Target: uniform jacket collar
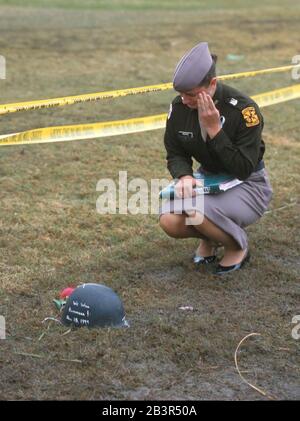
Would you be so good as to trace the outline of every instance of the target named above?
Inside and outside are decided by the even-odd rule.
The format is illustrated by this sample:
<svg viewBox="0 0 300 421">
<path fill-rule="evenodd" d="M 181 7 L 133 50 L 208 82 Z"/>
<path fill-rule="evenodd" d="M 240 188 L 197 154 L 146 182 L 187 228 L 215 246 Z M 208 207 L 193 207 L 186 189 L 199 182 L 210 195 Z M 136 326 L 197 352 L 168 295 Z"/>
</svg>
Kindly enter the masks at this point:
<svg viewBox="0 0 300 421">
<path fill-rule="evenodd" d="M 217 85 L 216 91 L 213 97 L 213 100 L 215 104 L 217 104 L 222 101 L 223 97 L 223 86 L 218 80 Z"/>
</svg>

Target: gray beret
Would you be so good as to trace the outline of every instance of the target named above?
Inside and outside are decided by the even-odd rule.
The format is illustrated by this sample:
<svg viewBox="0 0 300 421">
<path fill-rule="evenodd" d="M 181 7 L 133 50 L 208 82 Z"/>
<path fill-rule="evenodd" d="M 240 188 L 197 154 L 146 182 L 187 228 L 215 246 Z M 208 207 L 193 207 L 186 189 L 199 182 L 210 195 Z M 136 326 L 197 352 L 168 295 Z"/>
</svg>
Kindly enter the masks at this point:
<svg viewBox="0 0 300 421">
<path fill-rule="evenodd" d="M 188 91 L 200 85 L 202 81 L 212 66 L 213 62 L 208 46 L 207 42 L 201 42 L 192 49 L 181 58 L 177 65 L 174 73 L 173 82 L 174 89 L 177 91 L 182 92 Z"/>
</svg>

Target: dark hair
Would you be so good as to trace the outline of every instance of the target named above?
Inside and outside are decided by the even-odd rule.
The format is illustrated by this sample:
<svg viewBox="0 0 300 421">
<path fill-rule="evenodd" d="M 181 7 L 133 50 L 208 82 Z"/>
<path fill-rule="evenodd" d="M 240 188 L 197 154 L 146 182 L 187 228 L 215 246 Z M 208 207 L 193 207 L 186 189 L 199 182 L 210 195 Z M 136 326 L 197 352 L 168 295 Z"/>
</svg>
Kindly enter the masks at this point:
<svg viewBox="0 0 300 421">
<path fill-rule="evenodd" d="M 215 54 L 211 54 L 211 55 L 213 62 L 210 69 L 204 78 L 201 82 L 199 86 L 208 86 L 213 78 L 216 77 L 216 69 L 217 55 Z"/>
</svg>

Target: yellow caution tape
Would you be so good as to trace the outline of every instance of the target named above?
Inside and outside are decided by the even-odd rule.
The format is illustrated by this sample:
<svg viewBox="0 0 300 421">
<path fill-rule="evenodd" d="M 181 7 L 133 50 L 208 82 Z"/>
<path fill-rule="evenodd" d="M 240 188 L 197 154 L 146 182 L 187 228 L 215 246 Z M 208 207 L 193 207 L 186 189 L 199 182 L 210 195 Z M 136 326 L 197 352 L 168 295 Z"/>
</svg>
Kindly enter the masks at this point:
<svg viewBox="0 0 300 421">
<path fill-rule="evenodd" d="M 164 128 L 166 120 L 167 114 L 160 114 L 160 115 L 116 121 L 104 122 L 80 125 L 60 126 L 30 130 L 18 133 L 0 136 L 0 146 L 7 145 L 42 143 L 66 141 L 85 139 L 89 139 L 126 134 L 146 131 Z M 294 99 L 300 98 L 300 84 L 271 91 L 253 96 L 253 100 L 257 102 L 260 107 L 268 106 Z"/>
<path fill-rule="evenodd" d="M 225 80 L 230 80 L 243 78 L 252 77 L 259 75 L 269 74 L 273 73 L 284 72 L 290 70 L 294 68 L 300 68 L 300 67 L 299 63 L 298 65 L 290 65 L 273 68 L 270 68 L 258 70 L 243 72 L 238 73 L 234 74 L 225 75 L 218 77 L 218 79 Z"/>
<path fill-rule="evenodd" d="M 30 130 L 9 135 L 0 136 L 0 145 L 7 145 L 40 143 L 68 141 L 84 139 L 88 139 L 140 132 L 157 129 L 164 127 L 166 118 L 166 114 L 162 114 L 153 116 L 108 122 L 104 122 L 80 125 L 60 126 L 45 128 Z"/>
<path fill-rule="evenodd" d="M 282 88 L 275 90 L 259 94 L 256 95 L 252 97 L 257 104 L 261 107 L 264 107 L 299 98 L 300 96 L 300 84 L 296 84 L 298 85 L 294 85 L 284 88 Z"/>
<path fill-rule="evenodd" d="M 103 92 L 86 94 L 50 99 L 24 102 L 8 104 L 4 104 L 0 105 L 0 115 L 9 113 L 47 108 L 54 107 L 69 105 L 86 102 L 91 102 L 99 100 L 116 98 L 131 95 L 167 90 L 172 88 L 172 84 L 170 83 L 168 84 L 162 84 L 136 88 L 130 88 L 126 89 Z"/>
<path fill-rule="evenodd" d="M 69 105 L 86 102 L 89 102 L 133 95 L 144 93 L 155 92 L 172 89 L 172 83 L 166 83 L 164 84 L 160 84 L 142 87 L 132 88 L 103 92 L 86 94 L 50 99 L 29 101 L 25 102 L 5 104 L 0 105 L 0 115 L 21 111 L 25 111 L 32 110 Z M 280 67 L 243 72 L 239 73 L 220 76 L 217 78 L 220 80 L 226 80 L 243 78 L 266 74 L 286 71 L 300 66 L 298 65 L 289 65 Z"/>
</svg>

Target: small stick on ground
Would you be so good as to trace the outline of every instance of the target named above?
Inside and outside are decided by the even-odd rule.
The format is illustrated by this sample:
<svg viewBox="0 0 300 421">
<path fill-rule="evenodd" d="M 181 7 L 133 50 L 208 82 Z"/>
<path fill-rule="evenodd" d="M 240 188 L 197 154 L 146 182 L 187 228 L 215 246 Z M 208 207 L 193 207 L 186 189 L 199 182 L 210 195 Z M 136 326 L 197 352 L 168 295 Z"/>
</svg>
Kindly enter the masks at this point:
<svg viewBox="0 0 300 421">
<path fill-rule="evenodd" d="M 276 211 L 291 207 L 296 205 L 298 203 L 296 202 L 292 202 L 294 203 L 287 204 L 278 208 L 277 208 L 267 211 L 263 214 L 266 214 L 264 215 L 272 213 Z"/>
<path fill-rule="evenodd" d="M 234 354 L 235 365 L 239 375 L 240 375 L 241 379 L 252 388 L 264 396 L 265 396 L 270 399 L 276 399 L 270 395 L 269 396 L 266 392 L 247 381 L 241 373 L 241 372 L 238 366 L 237 355 L 239 349 L 242 343 L 248 338 L 252 336 L 261 336 L 261 334 L 257 333 L 253 333 L 246 335 L 239 343 Z"/>
<path fill-rule="evenodd" d="M 28 353 L 22 352 L 15 352 L 16 355 L 27 356 L 33 357 L 36 358 L 43 358 L 43 356 L 35 354 Z"/>
</svg>

